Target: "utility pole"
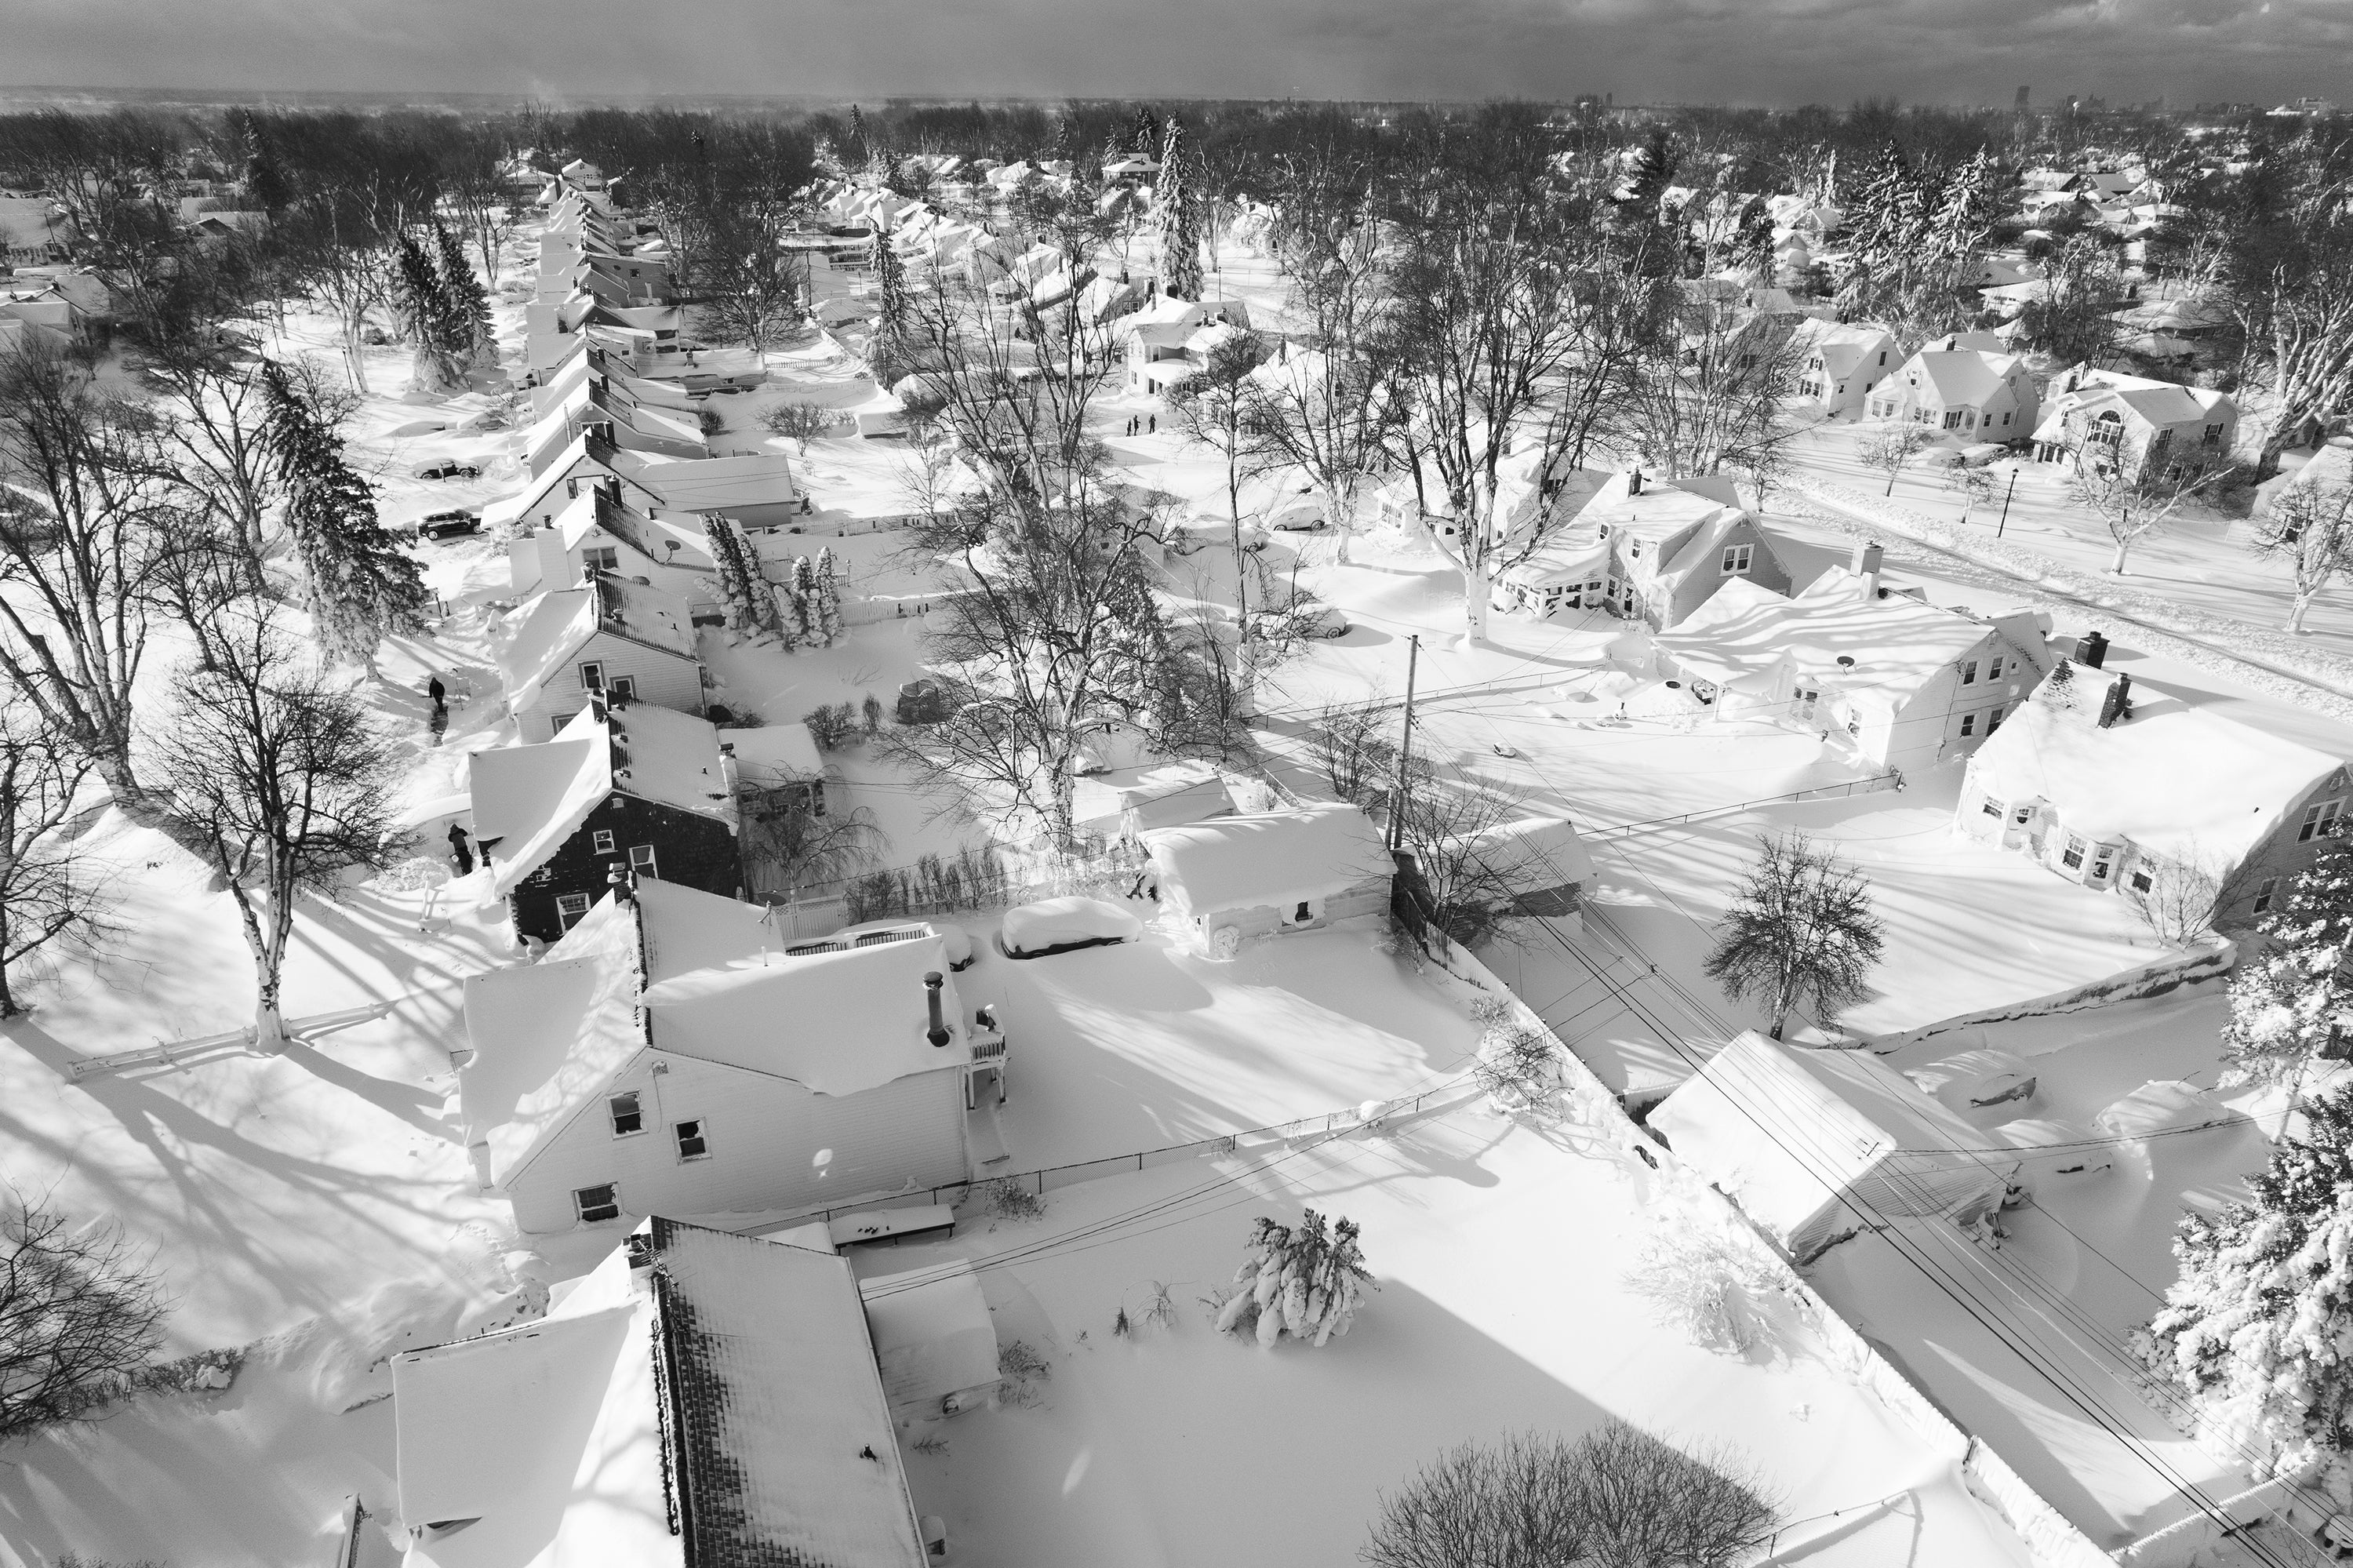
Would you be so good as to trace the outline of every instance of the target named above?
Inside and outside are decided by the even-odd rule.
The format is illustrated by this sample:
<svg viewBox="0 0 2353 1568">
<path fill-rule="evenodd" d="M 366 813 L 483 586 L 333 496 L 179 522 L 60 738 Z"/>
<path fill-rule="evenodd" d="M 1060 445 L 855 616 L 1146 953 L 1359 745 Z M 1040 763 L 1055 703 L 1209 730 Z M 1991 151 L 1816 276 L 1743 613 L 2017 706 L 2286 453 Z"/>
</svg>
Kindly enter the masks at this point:
<svg viewBox="0 0 2353 1568">
<path fill-rule="evenodd" d="M 1400 745 L 1397 785 L 1391 800 L 1388 831 L 1389 847 L 1393 852 L 1401 846 L 1403 817 L 1406 803 L 1414 714 L 1416 675 L 1418 671 L 1419 635 L 1409 636 L 1409 673 L 1406 692 L 1403 731 Z"/>
<path fill-rule="evenodd" d="M 2010 471 L 2000 516 L 1998 522 L 1997 537 L 2001 537 L 2006 525 L 2007 514 L 2014 493 L 2019 471 L 2013 466 Z"/>
</svg>

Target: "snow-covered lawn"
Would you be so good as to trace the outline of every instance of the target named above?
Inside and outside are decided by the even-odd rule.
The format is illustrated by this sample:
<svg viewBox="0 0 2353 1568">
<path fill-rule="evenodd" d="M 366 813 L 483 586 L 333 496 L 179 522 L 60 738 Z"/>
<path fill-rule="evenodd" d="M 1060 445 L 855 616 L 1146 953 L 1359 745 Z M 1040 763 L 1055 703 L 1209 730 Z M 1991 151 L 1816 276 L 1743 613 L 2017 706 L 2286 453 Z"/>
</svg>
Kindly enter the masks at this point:
<svg viewBox="0 0 2353 1568">
<path fill-rule="evenodd" d="M 1390 1139 L 1343 1139 L 1271 1160 L 1172 1166 L 1050 1192 L 1041 1220 L 965 1228 L 949 1244 L 872 1252 L 860 1268 L 885 1274 L 952 1255 L 976 1260 L 1003 1346 L 1018 1340 L 1050 1369 L 1021 1402 L 910 1432 L 909 1469 L 919 1510 L 946 1519 L 956 1560 L 969 1568 L 1168 1568 L 1217 1562 L 1338 1568 L 1353 1563 L 1379 1499 L 1451 1444 L 1521 1431 L 1573 1435 L 1617 1414 L 1686 1441 L 1726 1441 L 1760 1465 L 1789 1522 L 1790 1558 L 1830 1568 L 2025 1563 L 2023 1547 L 1963 1489 L 1956 1452 L 1938 1452 L 1799 1341 L 1794 1354 L 1735 1361 L 1695 1349 L 1621 1281 L 1649 1234 L 1677 1225 L 1683 1212 L 1642 1167 L 1466 1109 Z M 1229 1279 L 1252 1215 L 1294 1220 L 1303 1206 L 1358 1220 L 1379 1285 L 1348 1336 L 1317 1351 L 1285 1342 L 1272 1351 L 1212 1333 L 1199 1298 Z M 1143 1310 L 1163 1285 L 1176 1311 L 1171 1328 L 1146 1321 Z M 1112 1332 L 1124 1307 L 1135 1334 Z"/>
</svg>

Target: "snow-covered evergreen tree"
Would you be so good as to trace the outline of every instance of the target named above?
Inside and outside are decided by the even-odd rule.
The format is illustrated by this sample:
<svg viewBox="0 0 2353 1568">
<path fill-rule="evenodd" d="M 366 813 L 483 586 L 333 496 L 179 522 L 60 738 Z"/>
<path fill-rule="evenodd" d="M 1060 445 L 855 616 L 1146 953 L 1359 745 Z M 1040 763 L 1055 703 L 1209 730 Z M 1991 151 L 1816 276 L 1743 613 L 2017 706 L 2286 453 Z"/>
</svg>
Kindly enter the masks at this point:
<svg viewBox="0 0 2353 1568">
<path fill-rule="evenodd" d="M 379 523 L 370 486 L 343 461 L 340 440 L 293 392 L 281 367 L 265 360 L 262 371 L 269 400 L 269 435 L 289 499 L 285 514 L 301 569 L 304 594 L 320 652 L 330 662 L 370 663 L 385 634 L 420 630 L 429 597 L 418 564 Z"/>
<path fill-rule="evenodd" d="M 1359 1226 L 1341 1218 L 1327 1232 L 1324 1217 L 1310 1208 L 1296 1229 L 1262 1217 L 1256 1221 L 1247 1245 L 1249 1256 L 1233 1278 L 1233 1293 L 1222 1304 L 1215 1325 L 1219 1332 L 1252 1332 L 1260 1344 L 1270 1348 L 1285 1333 L 1321 1348 L 1332 1336 L 1346 1334 L 1371 1278 L 1358 1245 Z"/>
<path fill-rule="evenodd" d="M 796 556 L 790 567 L 788 593 L 792 621 L 792 638 L 797 644 L 820 641 L 823 635 L 819 629 L 816 577 L 810 559 L 806 556 Z"/>
<path fill-rule="evenodd" d="M 439 278 L 445 302 L 445 329 L 451 334 L 446 348 L 462 352 L 471 366 L 485 367 L 496 365 L 497 350 L 489 292 L 476 274 L 455 232 L 437 219 L 432 226 L 438 254 Z"/>
<path fill-rule="evenodd" d="M 2237 1447 L 2271 1474 L 2301 1478 L 2346 1453 L 2353 1435 L 2353 1090 L 2312 1103 L 2305 1133 L 2275 1141 L 2267 1168 L 2253 1179 L 2251 1201 L 2229 1205 L 2211 1221 L 2193 1212 L 2184 1217 L 2174 1246 L 2180 1272 L 2140 1345 L 2153 1369 L 2186 1392 L 2206 1436 Z"/>
<path fill-rule="evenodd" d="M 742 638 L 785 637 L 785 630 L 775 598 L 762 576 L 756 553 L 741 525 L 729 519 L 714 516 L 708 522 L 706 536 L 717 573 L 719 594 L 730 630 Z"/>
<path fill-rule="evenodd" d="M 879 225 L 871 231 L 870 257 L 877 285 L 877 313 L 865 353 L 871 376 L 886 389 L 905 373 L 907 308 L 902 264 L 884 230 Z"/>
<path fill-rule="evenodd" d="M 406 333 L 412 345 L 412 388 L 438 397 L 463 386 L 464 345 L 470 344 L 470 327 L 459 322 L 432 261 L 413 234 L 404 229 L 398 237 L 396 257 L 396 297 Z"/>
<path fill-rule="evenodd" d="M 1199 199 L 1190 181 L 1190 152 L 1180 120 L 1173 114 L 1167 120 L 1157 185 L 1155 194 L 1154 216 L 1159 240 L 1162 292 L 1181 300 L 1198 301 L 1204 287 L 1200 257 Z"/>
<path fill-rule="evenodd" d="M 2230 1015 L 2222 1034 L 2234 1081 L 2274 1082 L 2297 1078 L 2316 1058 L 2342 1058 L 2348 1054 L 2347 1033 L 2353 1031 L 2353 841 L 2339 837 L 2327 842 L 2309 865 L 2295 878 L 2282 905 L 2264 916 L 2258 927 L 2265 941 L 2259 954 L 2242 964 L 2230 981 Z"/>
<path fill-rule="evenodd" d="M 841 635 L 841 610 L 840 597 L 842 575 L 839 559 L 828 546 L 818 553 L 812 572 L 815 604 L 813 614 L 819 638 L 829 645 Z"/>
<path fill-rule="evenodd" d="M 1966 164 L 1948 177 L 1930 225 L 1931 247 L 1939 260 L 1953 265 L 1972 259 L 1987 241 L 1997 212 L 1996 167 L 1989 149 L 1982 148 Z"/>
</svg>

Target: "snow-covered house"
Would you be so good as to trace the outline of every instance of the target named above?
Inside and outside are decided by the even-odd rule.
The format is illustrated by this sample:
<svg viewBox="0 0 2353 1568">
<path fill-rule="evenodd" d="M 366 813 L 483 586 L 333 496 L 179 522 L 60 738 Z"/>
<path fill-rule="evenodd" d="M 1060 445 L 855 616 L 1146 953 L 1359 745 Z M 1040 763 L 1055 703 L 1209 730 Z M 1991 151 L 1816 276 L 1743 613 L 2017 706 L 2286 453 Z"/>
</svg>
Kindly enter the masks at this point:
<svg viewBox="0 0 2353 1568">
<path fill-rule="evenodd" d="M 1596 878 L 1593 863 L 1574 825 L 1564 816 L 1533 816 L 1498 823 L 1463 841 L 1472 855 L 1514 891 L 1507 913 L 1581 920 L 1581 910 Z"/>
<path fill-rule="evenodd" d="M 1796 597 L 1780 598 L 1746 582 L 1730 587 L 1686 621 L 1655 640 L 1661 667 L 1682 681 L 1723 720 L 1771 717 L 1845 734 L 1865 762 L 1907 774 L 1976 751 L 2052 667 L 2042 620 L 2025 609 L 1992 616 L 1937 606 L 1880 583 L 1878 546 L 1863 545 L 1847 567 L 1831 567 Z"/>
<path fill-rule="evenodd" d="M 1799 1050 L 1746 1030 L 1649 1113 L 1648 1124 L 1665 1138 L 1677 1158 L 1729 1195 L 1752 1221 L 1801 1263 L 1855 1233 L 1903 1217 L 1971 1225 L 1997 1213 L 2016 1160 L 2009 1155 L 1957 1158 L 1950 1150 L 1982 1149 L 1990 1139 L 1869 1051 Z"/>
<path fill-rule="evenodd" d="M 510 591 L 519 597 L 586 585 L 602 572 L 681 599 L 694 625 L 711 624 L 719 618 L 715 564 L 710 555 L 705 518 L 693 514 L 649 515 L 618 503 L 615 482 L 604 479 L 569 502 L 549 525 L 516 535 L 508 541 Z"/>
<path fill-rule="evenodd" d="M 1244 937 L 1321 927 L 1340 920 L 1388 913 L 1395 868 L 1379 829 L 1357 807 L 1343 802 L 1324 802 L 1285 810 L 1225 817 L 1145 832 L 1139 836 L 1152 860 L 1161 897 L 1206 951 L 1229 957 Z"/>
<path fill-rule="evenodd" d="M 658 1218 L 642 1224 L 543 1316 L 480 1336 L 396 1354 L 392 1365 L 399 1519 L 410 1529 L 406 1568 L 547 1568 L 627 1563 L 632 1568 L 709 1568 L 747 1563 L 822 1563 L 845 1568 L 920 1568 L 932 1560 L 913 1502 L 858 1281 L 849 1264 L 811 1234 L 768 1241 Z"/>
<path fill-rule="evenodd" d="M 1635 469 L 1605 481 L 1574 519 L 1575 533 L 1588 531 L 1609 553 L 1604 600 L 1621 616 L 1641 619 L 1655 630 L 1672 628 L 1695 612 L 1726 584 L 1740 580 L 1776 594 L 1788 592 L 1792 582 L 1770 536 L 1738 503 L 1731 480 L 1721 478 L 1649 479 Z"/>
<path fill-rule="evenodd" d="M 522 455 L 525 466 L 534 476 L 560 460 L 572 443 L 593 428 L 613 445 L 624 450 L 684 459 L 706 459 L 712 452 L 694 415 L 687 410 L 663 408 L 608 395 L 602 375 L 591 370 L 587 374 L 566 377 L 572 385 L 548 406 L 525 433 Z"/>
<path fill-rule="evenodd" d="M 1808 318 L 1796 323 L 1791 341 L 1797 396 L 1817 403 L 1827 416 L 1837 417 L 1860 412 L 1872 388 L 1904 362 L 1893 335 L 1878 326 Z"/>
<path fill-rule="evenodd" d="M 1250 307 L 1241 301 L 1189 302 L 1166 297 L 1117 318 L 1115 324 L 1129 394 L 1157 395 L 1202 368 L 1210 348 L 1225 334 L 1251 329 Z"/>
<path fill-rule="evenodd" d="M 1497 573 L 1494 600 L 1498 608 L 1540 620 L 1589 609 L 1615 608 L 1619 588 L 1610 546 L 1587 531 L 1551 533 Z"/>
<path fill-rule="evenodd" d="M 522 937 L 550 942 L 580 919 L 618 876 L 655 877 L 730 896 L 743 886 L 733 772 L 713 726 L 704 720 L 648 705 L 611 712 L 594 700 L 549 742 L 477 751 L 468 759 L 473 832 L 490 866 L 492 893 L 508 900 L 514 929 Z"/>
<path fill-rule="evenodd" d="M 2065 373 L 2048 415 L 2033 433 L 2033 457 L 2042 463 L 2087 464 L 2101 471 L 2119 467 L 2128 473 L 2155 471 L 2179 476 L 2228 461 L 2236 437 L 2238 411 L 2234 401 L 2225 393 L 2079 366 Z"/>
<path fill-rule="evenodd" d="M 619 452 L 609 460 L 614 472 L 623 481 L 622 498 L 650 512 L 716 513 L 751 529 L 783 525 L 800 512 L 800 497 L 793 481 L 790 459 L 781 452 L 747 453 L 700 460 L 672 460 L 649 452 Z"/>
<path fill-rule="evenodd" d="M 2024 440 L 2035 429 L 2039 404 L 2037 388 L 2023 356 L 1966 346 L 1948 337 L 1925 347 L 1873 389 L 1864 405 L 1873 418 L 1906 422 L 1953 434 L 1966 441 L 2015 442 Z"/>
<path fill-rule="evenodd" d="M 471 1054 L 459 1070 L 459 1107 L 468 1144 L 482 1185 L 512 1201 L 518 1229 L 536 1234 L 614 1224 L 653 1213 L 703 1214 L 814 1212 L 968 1181 L 965 1080 L 976 1057 L 942 936 L 920 921 L 835 942 L 778 943 L 760 907 L 660 888 L 649 880 L 607 895 L 535 964 L 490 971 L 468 980 L 464 1004 Z"/>
<path fill-rule="evenodd" d="M 2242 924 L 2274 906 L 2282 888 L 2343 825 L 2352 785 L 2344 758 L 2177 697 L 2135 692 L 2127 675 L 2067 664 L 1971 760 L 1957 810 L 1956 827 L 1970 836 L 2026 854 L 2060 875 L 2098 891 L 2149 892 L 2169 864 L 2205 872 L 2223 884 L 2217 918 Z"/>
<path fill-rule="evenodd" d="M 546 589 L 522 606 L 517 626 L 496 655 L 510 711 L 524 741 L 545 741 L 593 699 L 659 705 L 684 714 L 702 714 L 705 707 L 702 667 L 698 658 L 691 612 L 682 599 L 600 569 L 577 588 Z"/>
</svg>

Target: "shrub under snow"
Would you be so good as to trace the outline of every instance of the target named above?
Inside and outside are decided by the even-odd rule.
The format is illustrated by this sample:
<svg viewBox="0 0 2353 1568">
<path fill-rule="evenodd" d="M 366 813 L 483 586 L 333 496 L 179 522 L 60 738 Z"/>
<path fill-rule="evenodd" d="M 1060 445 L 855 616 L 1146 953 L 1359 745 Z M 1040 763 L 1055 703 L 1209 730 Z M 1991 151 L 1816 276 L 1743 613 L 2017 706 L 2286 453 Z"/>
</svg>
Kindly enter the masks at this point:
<svg viewBox="0 0 2353 1568">
<path fill-rule="evenodd" d="M 1233 1294 L 1222 1302 L 1215 1325 L 1219 1332 L 1254 1331 L 1260 1345 L 1271 1347 L 1283 1333 L 1320 1347 L 1334 1334 L 1346 1334 L 1370 1278 L 1357 1244 L 1358 1225 L 1343 1217 L 1326 1232 L 1324 1218 L 1310 1208 L 1296 1229 L 1262 1217 L 1257 1220 L 1248 1245 L 1250 1256 L 1235 1276 Z"/>
</svg>

